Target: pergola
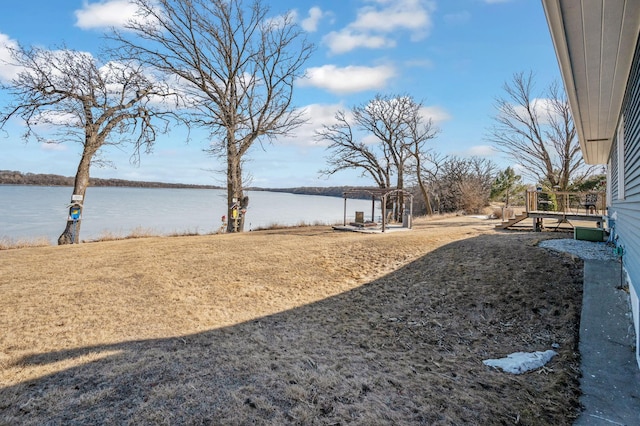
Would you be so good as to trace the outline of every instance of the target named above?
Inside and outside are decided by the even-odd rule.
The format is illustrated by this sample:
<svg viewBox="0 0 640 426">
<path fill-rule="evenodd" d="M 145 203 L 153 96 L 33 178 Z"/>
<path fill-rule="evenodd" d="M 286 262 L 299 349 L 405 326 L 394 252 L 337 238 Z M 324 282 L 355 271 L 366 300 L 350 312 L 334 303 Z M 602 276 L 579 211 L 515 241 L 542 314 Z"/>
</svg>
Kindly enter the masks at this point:
<svg viewBox="0 0 640 426">
<path fill-rule="evenodd" d="M 411 192 L 401 189 L 367 188 L 356 188 L 343 191 L 344 205 L 344 216 L 343 225 L 346 226 L 347 198 L 354 198 L 357 196 L 369 195 L 372 201 L 371 214 L 371 222 L 375 222 L 375 200 L 381 200 L 382 218 L 382 232 L 385 232 L 387 217 L 386 211 L 387 201 L 391 200 L 398 201 L 398 200 L 402 194 L 405 198 L 405 204 L 407 199 L 409 200 L 409 228 L 411 228 L 411 222 L 413 207 L 413 195 Z"/>
</svg>

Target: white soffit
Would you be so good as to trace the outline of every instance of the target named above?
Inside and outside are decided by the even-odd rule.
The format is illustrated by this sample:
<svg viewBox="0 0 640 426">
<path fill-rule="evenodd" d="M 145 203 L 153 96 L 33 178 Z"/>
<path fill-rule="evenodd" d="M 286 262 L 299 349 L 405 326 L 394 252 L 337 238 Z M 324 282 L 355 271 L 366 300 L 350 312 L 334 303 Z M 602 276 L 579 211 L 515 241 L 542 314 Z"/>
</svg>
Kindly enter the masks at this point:
<svg viewBox="0 0 640 426">
<path fill-rule="evenodd" d="M 587 164 L 603 164 L 607 162 L 621 109 L 622 103 L 640 27 L 640 0 L 542 0 L 564 83 L 571 107 L 583 155 Z"/>
</svg>

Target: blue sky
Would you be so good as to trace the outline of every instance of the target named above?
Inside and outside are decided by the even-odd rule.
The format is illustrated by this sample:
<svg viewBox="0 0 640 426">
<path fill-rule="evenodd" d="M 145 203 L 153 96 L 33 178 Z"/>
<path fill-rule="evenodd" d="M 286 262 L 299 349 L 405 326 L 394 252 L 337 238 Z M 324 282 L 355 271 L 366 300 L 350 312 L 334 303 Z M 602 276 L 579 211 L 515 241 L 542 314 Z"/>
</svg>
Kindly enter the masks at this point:
<svg viewBox="0 0 640 426">
<path fill-rule="evenodd" d="M 541 2 L 537 0 L 347 0 L 333 1 L 269 0 L 273 17 L 294 9 L 299 24 L 307 31 L 307 38 L 317 46 L 306 66 L 309 79 L 298 85 L 294 97 L 294 104 L 309 111 L 310 122 L 293 135 L 262 147 L 256 144 L 249 153 L 245 170 L 251 177 L 250 185 L 265 187 L 371 185 L 371 179 L 360 178 L 358 172 L 341 172 L 329 178 L 319 176 L 318 171 L 324 167 L 328 153 L 323 145 L 313 138 L 314 130 L 331 121 L 336 111 L 365 103 L 376 95 L 408 94 L 421 101 L 440 132 L 430 145 L 438 153 L 462 156 L 477 155 L 492 159 L 502 168 L 513 164 L 485 140 L 495 114 L 495 98 L 503 94 L 502 86 L 518 71 L 534 71 L 537 88 L 541 90 L 551 82 L 560 79 L 558 68 Z M 96 53 L 103 42 L 102 35 L 108 27 L 120 25 L 133 12 L 125 0 L 30 0 L 4 5 L 0 20 L 0 61 L 7 58 L 3 45 L 14 43 L 52 48 L 64 44 L 73 49 Z M 180 128 L 158 140 L 152 153 L 142 156 L 139 166 L 129 164 L 130 153 L 126 147 L 106 151 L 103 156 L 114 163 L 115 167 L 92 168 L 92 177 L 223 185 L 225 164 L 201 151 L 208 143 L 203 135 L 194 135 L 188 145 Z M 74 176 L 79 158 L 81 146 L 71 144 L 43 145 L 33 141 L 26 144 L 20 139 L 21 129 L 19 123 L 11 123 L 0 135 L 0 169 Z M 7 78 L 9 71 L 0 64 L 0 78 Z M 6 95 L 0 92 L 0 104 L 7 103 Z"/>
</svg>

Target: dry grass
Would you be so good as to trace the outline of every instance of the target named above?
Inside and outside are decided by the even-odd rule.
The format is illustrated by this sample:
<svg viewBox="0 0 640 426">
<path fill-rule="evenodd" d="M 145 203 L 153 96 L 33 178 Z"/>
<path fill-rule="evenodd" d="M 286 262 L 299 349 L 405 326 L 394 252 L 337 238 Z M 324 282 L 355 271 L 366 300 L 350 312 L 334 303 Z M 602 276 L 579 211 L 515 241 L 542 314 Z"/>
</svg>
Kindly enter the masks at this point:
<svg viewBox="0 0 640 426">
<path fill-rule="evenodd" d="M 0 238 L 0 250 L 17 249 L 21 248 L 34 247 L 40 247 L 49 246 L 50 244 L 49 240 L 45 237 L 40 237 L 28 239 L 13 239 L 8 237 L 6 238 Z"/>
<path fill-rule="evenodd" d="M 126 239 L 133 239 L 144 238 L 157 237 L 161 236 L 158 232 L 151 228 L 140 227 L 136 227 L 127 234 L 118 233 L 114 231 L 103 231 L 98 237 L 93 240 L 85 240 L 82 242 L 99 242 L 114 241 Z M 189 235 L 188 231 L 186 234 Z M 179 234 L 175 234 L 174 236 Z"/>
<path fill-rule="evenodd" d="M 268 225 L 252 228 L 252 232 L 253 231 L 278 230 L 290 228 L 299 228 L 312 227 L 329 226 L 328 224 L 321 221 L 316 221 L 312 223 L 307 222 L 303 221 L 299 221 L 298 223 L 293 226 L 275 222 L 269 223 Z"/>
<path fill-rule="evenodd" d="M 0 253 L 0 424 L 177 424 L 465 424 L 570 424 L 577 411 L 577 323 L 580 307 L 580 264 L 535 247 L 539 233 L 496 234 L 492 222 L 460 217 L 437 221 L 415 221 L 413 231 L 377 235 L 332 232 L 326 226 L 207 236 L 135 239 L 58 247 L 28 248 Z M 514 377 L 483 366 L 482 359 L 503 356 L 514 351 L 547 350 L 553 342 L 560 344 L 559 355 L 542 371 Z"/>
</svg>

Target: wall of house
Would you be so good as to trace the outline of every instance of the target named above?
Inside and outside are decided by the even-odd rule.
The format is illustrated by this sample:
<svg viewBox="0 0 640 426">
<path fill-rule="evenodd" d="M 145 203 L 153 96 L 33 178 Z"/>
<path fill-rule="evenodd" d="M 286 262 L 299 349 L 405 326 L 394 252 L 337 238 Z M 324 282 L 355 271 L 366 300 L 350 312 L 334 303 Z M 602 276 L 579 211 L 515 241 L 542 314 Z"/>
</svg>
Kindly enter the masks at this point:
<svg viewBox="0 0 640 426">
<path fill-rule="evenodd" d="M 613 218 L 614 236 L 617 246 L 623 248 L 623 264 L 629 284 L 633 316 L 636 335 L 636 358 L 640 367 L 640 307 L 639 303 L 640 285 L 640 43 L 637 43 L 632 67 L 627 86 L 617 133 L 610 155 L 609 171 L 610 175 L 610 201 L 609 216 Z"/>
</svg>

